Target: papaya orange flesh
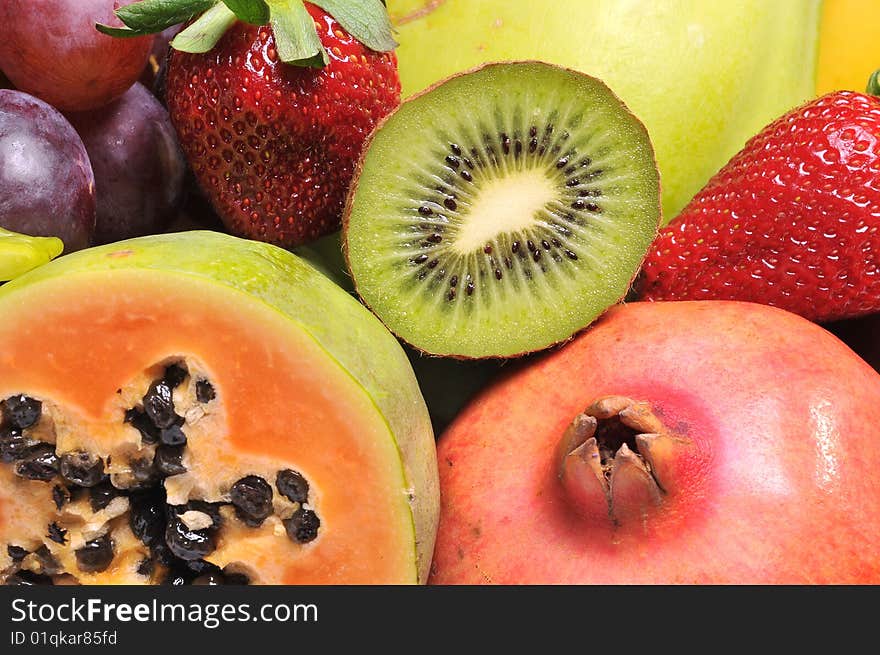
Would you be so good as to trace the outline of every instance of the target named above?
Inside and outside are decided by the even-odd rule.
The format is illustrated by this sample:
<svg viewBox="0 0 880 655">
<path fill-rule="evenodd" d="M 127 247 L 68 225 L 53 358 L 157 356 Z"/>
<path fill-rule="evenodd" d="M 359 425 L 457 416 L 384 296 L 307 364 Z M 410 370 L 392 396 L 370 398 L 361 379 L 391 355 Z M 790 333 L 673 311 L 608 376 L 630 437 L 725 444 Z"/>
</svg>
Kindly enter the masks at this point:
<svg viewBox="0 0 880 655">
<path fill-rule="evenodd" d="M 91 583 L 156 583 L 178 573 L 189 581 L 291 584 L 424 582 L 437 526 L 436 462 L 430 423 L 409 364 L 398 344 L 364 308 L 303 261 L 276 248 L 207 232 L 140 239 L 71 255 L 1 288 L 0 406 L 4 409 L 0 440 L 18 432 L 28 445 L 0 462 L 0 575 L 12 580 Z M 175 428 L 149 424 L 149 437 L 130 418 L 151 405 L 162 384 L 171 389 L 173 412 L 187 443 L 172 447 Z M 133 516 L 148 495 L 162 506 L 165 531 L 158 541 L 144 538 Z M 14 410 L 17 397 L 40 402 L 40 420 L 26 429 L 16 429 Z M 26 449 L 55 451 L 57 475 L 42 474 Z M 169 475 L 155 469 L 159 448 L 165 453 L 177 448 L 181 470 Z M 101 460 L 104 477 L 81 481 L 73 462 L 88 461 Z M 306 481 L 306 495 L 296 498 L 278 479 L 284 471 Z M 186 538 L 171 548 L 177 529 L 198 537 L 192 551 Z M 103 509 L 93 499 L 106 487 L 115 498 Z"/>
</svg>

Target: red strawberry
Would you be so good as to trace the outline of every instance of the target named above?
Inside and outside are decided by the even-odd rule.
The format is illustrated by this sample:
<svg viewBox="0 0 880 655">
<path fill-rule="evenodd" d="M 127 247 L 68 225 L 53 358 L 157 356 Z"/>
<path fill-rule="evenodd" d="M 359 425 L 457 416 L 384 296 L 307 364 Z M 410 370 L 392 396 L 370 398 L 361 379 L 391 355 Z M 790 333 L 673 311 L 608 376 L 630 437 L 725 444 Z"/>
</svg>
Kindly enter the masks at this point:
<svg viewBox="0 0 880 655">
<path fill-rule="evenodd" d="M 698 193 L 672 224 L 663 230 L 647 256 L 637 289 L 644 300 L 736 299 L 778 306 L 816 321 L 843 319 L 880 311 L 880 99 L 853 92 L 836 92 L 816 99 L 784 115 L 761 131 Z"/>
<path fill-rule="evenodd" d="M 318 6 L 297 1 L 284 3 L 238 3 L 261 19 L 260 10 L 271 8 L 271 22 L 259 25 L 239 21 L 219 2 L 212 11 L 229 12 L 231 26 L 223 24 L 215 45 L 207 53 L 186 44 L 187 29 L 171 44 L 191 51 L 173 50 L 167 69 L 166 102 L 182 148 L 201 187 L 228 229 L 235 234 L 290 247 L 310 241 L 339 228 L 345 198 L 363 145 L 376 123 L 400 103 L 400 85 L 392 41 L 384 53 L 367 47 Z M 375 26 L 388 19 L 380 0 L 371 0 L 344 9 L 350 25 L 362 28 L 371 21 L 369 36 L 375 41 Z M 281 57 L 293 48 L 303 60 L 285 64 Z M 308 32 L 321 52 L 306 52 Z M 288 31 L 278 33 L 278 19 L 284 19 Z"/>
</svg>

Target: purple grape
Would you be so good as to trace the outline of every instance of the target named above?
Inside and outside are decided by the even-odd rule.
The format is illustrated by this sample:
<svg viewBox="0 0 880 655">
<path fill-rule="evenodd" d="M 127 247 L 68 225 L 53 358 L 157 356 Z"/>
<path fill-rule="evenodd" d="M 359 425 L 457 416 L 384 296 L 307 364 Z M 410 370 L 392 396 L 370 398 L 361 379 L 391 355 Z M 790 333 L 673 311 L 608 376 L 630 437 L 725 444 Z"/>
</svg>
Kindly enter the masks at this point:
<svg viewBox="0 0 880 655">
<path fill-rule="evenodd" d="M 123 25 L 112 11 L 130 2 L 123 0 L 0 0 L 0 68 L 18 89 L 36 96 L 64 111 L 80 111 L 99 107 L 122 95 L 139 76 L 148 58 L 153 40 L 152 36 L 121 39 L 105 35 L 94 29 L 97 22 L 115 26 Z"/>
<path fill-rule="evenodd" d="M 140 83 L 135 83 L 120 99 L 96 111 L 68 114 L 69 119 L 80 135 L 90 158 L 96 181 L 97 211 L 96 243 L 107 243 L 137 236 L 161 232 L 172 219 L 180 201 L 186 166 L 167 112 L 155 97 Z"/>
<path fill-rule="evenodd" d="M 40 100 L 20 91 L 0 89 L 0 226 L 13 231 L 34 236 L 57 236 L 64 242 L 65 253 L 90 246 L 95 229 L 96 209 L 94 176 L 87 153 L 82 141 L 72 126 L 57 110 Z"/>
<path fill-rule="evenodd" d="M 163 93 L 161 88 L 167 68 L 167 61 L 171 40 L 179 33 L 183 26 L 182 24 L 172 26 L 155 35 L 153 46 L 147 63 L 139 79 L 141 83 L 161 99 Z"/>
</svg>

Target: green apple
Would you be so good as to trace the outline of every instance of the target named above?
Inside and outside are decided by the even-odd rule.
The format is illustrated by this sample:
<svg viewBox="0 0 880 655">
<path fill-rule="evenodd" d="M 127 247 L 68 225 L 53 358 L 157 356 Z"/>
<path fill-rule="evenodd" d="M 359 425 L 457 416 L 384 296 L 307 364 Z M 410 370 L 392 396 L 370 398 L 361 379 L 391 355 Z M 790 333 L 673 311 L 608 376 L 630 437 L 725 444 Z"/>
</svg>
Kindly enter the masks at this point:
<svg viewBox="0 0 880 655">
<path fill-rule="evenodd" d="M 647 126 L 655 146 L 661 173 L 665 222 L 672 219 L 709 178 L 758 131 L 776 117 L 814 95 L 820 0 L 559 0 L 543 2 L 532 0 L 388 0 L 387 5 L 397 28 L 399 69 L 405 97 L 447 76 L 491 60 L 537 59 L 570 67 L 603 79 Z"/>
</svg>

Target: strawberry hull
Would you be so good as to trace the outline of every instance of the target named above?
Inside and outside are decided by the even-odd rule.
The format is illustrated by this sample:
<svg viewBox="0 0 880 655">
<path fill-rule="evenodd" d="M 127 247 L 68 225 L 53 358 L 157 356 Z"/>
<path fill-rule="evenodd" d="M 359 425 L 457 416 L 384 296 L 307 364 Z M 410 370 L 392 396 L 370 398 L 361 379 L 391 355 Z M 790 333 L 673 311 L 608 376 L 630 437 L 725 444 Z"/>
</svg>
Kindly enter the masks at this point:
<svg viewBox="0 0 880 655">
<path fill-rule="evenodd" d="M 173 50 L 167 76 L 167 105 L 181 144 L 199 184 L 228 229 L 234 234 L 287 247 L 305 244 L 339 228 L 345 198 L 363 143 L 377 122 L 400 103 L 400 89 L 394 52 L 373 52 L 342 30 L 332 18 L 308 4 L 330 61 L 323 69 L 289 65 L 279 60 L 272 28 L 237 22 L 230 28 L 210 52 L 198 55 Z"/>
</svg>

